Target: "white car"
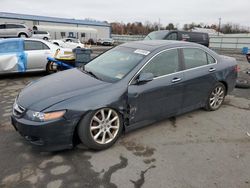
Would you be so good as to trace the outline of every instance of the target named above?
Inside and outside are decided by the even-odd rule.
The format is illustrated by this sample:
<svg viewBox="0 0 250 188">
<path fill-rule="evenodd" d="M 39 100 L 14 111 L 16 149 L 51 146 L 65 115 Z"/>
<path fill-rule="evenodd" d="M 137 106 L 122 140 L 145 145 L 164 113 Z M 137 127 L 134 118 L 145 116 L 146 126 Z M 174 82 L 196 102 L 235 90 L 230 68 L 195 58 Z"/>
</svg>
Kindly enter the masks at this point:
<svg viewBox="0 0 250 188">
<path fill-rule="evenodd" d="M 75 48 L 83 48 L 86 46 L 82 43 L 81 43 L 79 39 L 71 38 L 63 38 L 65 39 L 57 40 L 52 40 L 52 43 L 61 47 L 66 48 L 74 49 Z"/>
<path fill-rule="evenodd" d="M 31 29 L 24 24 L 4 23 L 6 24 L 0 24 L 0 37 L 4 38 L 13 37 L 20 37 L 24 38 L 31 37 L 32 35 L 32 29 Z"/>
<path fill-rule="evenodd" d="M 115 41 L 111 38 L 101 38 L 103 39 L 99 39 L 97 42 L 97 44 L 105 46 L 113 46 Z"/>
<path fill-rule="evenodd" d="M 48 67 L 48 62 L 47 57 L 53 57 L 57 50 L 60 49 L 59 53 L 56 57 L 64 56 L 64 54 L 68 54 L 72 53 L 72 49 L 63 49 L 49 42 L 42 40 L 36 39 L 32 39 L 14 38 L 12 39 L 4 39 L 0 40 L 0 74 L 20 72 L 44 71 L 49 72 Z"/>
<path fill-rule="evenodd" d="M 32 36 L 32 38 L 41 39 L 46 40 L 50 40 L 51 38 L 51 37 L 50 33 L 46 31 L 42 31 L 34 30 Z"/>
</svg>

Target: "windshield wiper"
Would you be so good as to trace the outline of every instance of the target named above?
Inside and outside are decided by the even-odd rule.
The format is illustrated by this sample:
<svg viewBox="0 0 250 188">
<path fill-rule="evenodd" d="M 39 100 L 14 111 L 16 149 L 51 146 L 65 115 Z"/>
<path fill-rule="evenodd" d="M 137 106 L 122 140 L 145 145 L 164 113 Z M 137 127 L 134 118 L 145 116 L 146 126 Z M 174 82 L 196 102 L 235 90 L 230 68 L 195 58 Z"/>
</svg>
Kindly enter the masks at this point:
<svg viewBox="0 0 250 188">
<path fill-rule="evenodd" d="M 90 71 L 84 70 L 83 68 L 82 72 L 84 72 L 84 73 L 89 75 L 99 80 L 101 80 L 97 75 Z"/>
</svg>

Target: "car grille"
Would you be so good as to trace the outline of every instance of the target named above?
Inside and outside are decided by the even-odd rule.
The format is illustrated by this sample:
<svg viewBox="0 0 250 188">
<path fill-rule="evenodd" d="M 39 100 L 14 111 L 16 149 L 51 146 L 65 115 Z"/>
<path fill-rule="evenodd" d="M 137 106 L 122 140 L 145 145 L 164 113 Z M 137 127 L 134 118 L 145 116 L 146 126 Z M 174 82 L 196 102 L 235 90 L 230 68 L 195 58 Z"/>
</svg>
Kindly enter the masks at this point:
<svg viewBox="0 0 250 188">
<path fill-rule="evenodd" d="M 15 102 L 13 106 L 13 114 L 14 116 L 19 118 L 24 114 L 25 110 L 25 108 L 19 105 Z"/>
</svg>

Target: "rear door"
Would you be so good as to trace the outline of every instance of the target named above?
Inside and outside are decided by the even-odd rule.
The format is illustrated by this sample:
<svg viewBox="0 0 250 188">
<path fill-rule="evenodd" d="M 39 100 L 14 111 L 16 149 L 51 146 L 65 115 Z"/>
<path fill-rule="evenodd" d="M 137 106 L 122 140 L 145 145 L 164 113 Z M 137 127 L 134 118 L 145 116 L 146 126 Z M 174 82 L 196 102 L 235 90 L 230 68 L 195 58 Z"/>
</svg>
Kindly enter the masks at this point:
<svg viewBox="0 0 250 188">
<path fill-rule="evenodd" d="M 6 24 L 6 34 L 10 37 L 17 37 L 18 35 L 18 28 L 16 24 Z"/>
<path fill-rule="evenodd" d="M 50 48 L 44 43 L 40 41 L 25 40 L 24 43 L 24 49 L 27 54 L 27 68 L 28 70 L 33 69 L 33 70 L 36 69 L 40 70 L 43 69 L 45 70 L 46 69 L 47 61 L 47 57 L 52 55 L 51 52 Z"/>
<path fill-rule="evenodd" d="M 183 97 L 183 73 L 179 72 L 181 68 L 180 69 L 179 53 L 178 49 L 173 49 L 171 50 L 164 51 L 158 54 L 152 59 L 149 62 L 140 72 L 135 78 L 135 81 L 141 73 L 151 73 L 155 76 L 153 80 L 143 84 L 137 84 L 136 81 L 131 83 L 128 88 L 128 101 L 130 112 L 129 124 L 147 124 L 162 118 L 176 114 L 181 106 Z"/>
<path fill-rule="evenodd" d="M 188 110 L 189 109 L 193 109 L 199 107 L 201 107 L 206 101 L 209 94 L 211 90 L 214 86 L 217 81 L 215 75 L 217 62 L 216 61 L 212 56 L 203 50 L 198 48 L 184 48 L 183 47 L 182 52 L 184 63 L 185 70 L 184 73 L 184 86 L 185 84 L 184 91 L 185 95 L 183 101 L 183 108 Z"/>
</svg>

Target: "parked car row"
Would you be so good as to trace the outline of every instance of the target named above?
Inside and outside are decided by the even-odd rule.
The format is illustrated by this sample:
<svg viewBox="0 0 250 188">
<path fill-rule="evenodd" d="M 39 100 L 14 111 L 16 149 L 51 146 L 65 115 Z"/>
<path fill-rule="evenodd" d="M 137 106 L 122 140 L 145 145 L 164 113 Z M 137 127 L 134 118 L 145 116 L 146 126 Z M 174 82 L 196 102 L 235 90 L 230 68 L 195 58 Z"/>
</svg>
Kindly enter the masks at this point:
<svg viewBox="0 0 250 188">
<path fill-rule="evenodd" d="M 4 24 L 0 24 L 0 38 L 18 38 L 16 37 L 23 38 L 30 38 L 30 37 L 38 39 L 49 40 L 51 39 L 51 36 L 49 32 L 47 31 L 33 30 L 29 28 L 24 24 L 12 23 L 6 23 Z M 64 38 L 60 40 L 53 40 L 53 43 L 61 47 L 73 48 L 83 48 L 84 46 L 85 45 L 81 43 L 79 39 L 73 38 Z M 112 45 L 114 44 L 114 40 L 110 38 L 106 38 L 108 39 L 99 39 L 97 43 L 101 45 Z M 90 40 L 90 43 L 93 43 L 93 41 L 91 42 Z"/>
</svg>

